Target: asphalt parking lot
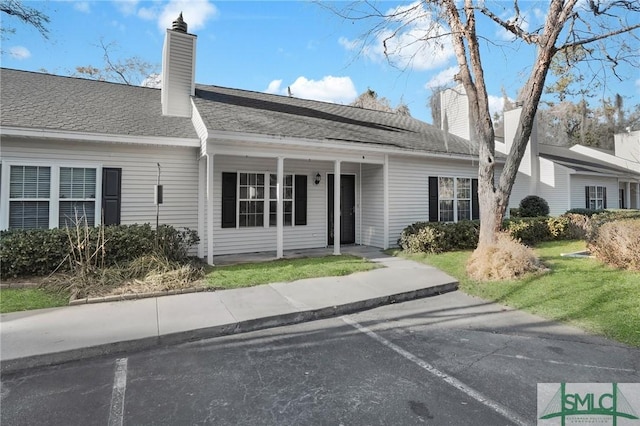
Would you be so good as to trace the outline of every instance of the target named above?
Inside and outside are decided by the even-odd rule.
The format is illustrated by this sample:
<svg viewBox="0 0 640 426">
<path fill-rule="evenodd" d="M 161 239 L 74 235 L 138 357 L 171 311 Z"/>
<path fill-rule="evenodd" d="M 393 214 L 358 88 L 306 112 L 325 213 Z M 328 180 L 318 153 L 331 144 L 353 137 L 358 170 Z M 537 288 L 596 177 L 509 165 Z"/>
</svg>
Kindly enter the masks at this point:
<svg viewBox="0 0 640 426">
<path fill-rule="evenodd" d="M 171 425 L 204 424 L 227 425 L 401 425 L 422 424 L 447 425 L 491 425 L 536 424 L 536 383 L 561 382 L 640 382 L 640 351 L 523 313 L 454 292 L 424 299 L 392 305 L 347 316 L 138 352 L 81 361 L 50 367 L 22 371 L 2 376 L 0 424 L 5 425 Z"/>
</svg>

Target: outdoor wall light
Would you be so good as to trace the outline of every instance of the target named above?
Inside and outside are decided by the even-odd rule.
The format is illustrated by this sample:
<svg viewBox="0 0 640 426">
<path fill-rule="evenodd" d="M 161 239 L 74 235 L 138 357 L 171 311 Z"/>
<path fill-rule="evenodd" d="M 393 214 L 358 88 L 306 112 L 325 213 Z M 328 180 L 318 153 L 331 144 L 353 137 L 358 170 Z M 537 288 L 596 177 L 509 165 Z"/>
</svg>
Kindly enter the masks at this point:
<svg viewBox="0 0 640 426">
<path fill-rule="evenodd" d="M 319 172 L 317 174 L 316 172 L 315 178 L 315 182 L 314 180 L 315 185 L 318 185 L 321 181 L 321 176 Z"/>
</svg>

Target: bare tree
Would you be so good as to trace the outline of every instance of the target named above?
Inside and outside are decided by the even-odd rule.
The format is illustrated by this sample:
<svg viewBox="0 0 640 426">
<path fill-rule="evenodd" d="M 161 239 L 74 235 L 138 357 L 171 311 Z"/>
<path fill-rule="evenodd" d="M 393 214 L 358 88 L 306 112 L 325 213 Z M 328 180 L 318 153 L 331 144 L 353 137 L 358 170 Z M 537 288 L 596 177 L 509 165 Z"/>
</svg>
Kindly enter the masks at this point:
<svg viewBox="0 0 640 426">
<path fill-rule="evenodd" d="M 505 3 L 470 0 L 423 0 L 385 12 L 379 9 L 372 2 L 357 2 L 334 12 L 351 21 L 372 20 L 377 23 L 365 35 L 364 39 L 370 41 L 381 35 L 385 54 L 390 55 L 389 45 L 398 50 L 397 42 L 403 34 L 402 29 L 421 19 L 433 22 L 421 35 L 411 34 L 410 44 L 421 43 L 444 47 L 444 42 L 451 41 L 459 70 L 454 79 L 463 85 L 469 101 L 472 142 L 477 144 L 479 153 L 479 201 L 481 222 L 478 250 L 489 244 L 495 244 L 508 204 L 510 194 L 533 127 L 534 119 L 554 56 L 561 52 L 572 52 L 584 47 L 585 57 L 583 61 L 601 61 L 612 66 L 608 69 L 617 77 L 617 67 L 623 62 L 637 61 L 637 52 L 628 41 L 631 37 L 637 42 L 638 17 L 640 12 L 640 3 L 636 0 L 589 0 L 582 2 L 578 0 L 549 0 L 543 26 L 529 29 L 525 13 L 521 12 L 519 0 L 512 0 L 512 10 L 505 11 Z M 493 183 L 496 170 L 494 129 L 490 112 L 483 65 L 481 41 L 491 42 L 491 35 L 496 33 L 478 34 L 476 15 L 483 15 L 516 40 L 535 47 L 535 57 L 519 99 L 522 104 L 520 121 L 509 153 L 498 181 Z M 514 14 L 511 18 L 504 18 L 505 12 Z M 582 55 L 566 55 L 570 58 Z"/>
<path fill-rule="evenodd" d="M 102 38 L 96 46 L 102 50 L 104 63 L 102 67 L 97 67 L 92 65 L 84 66 L 77 66 L 73 75 L 90 79 L 123 83 L 129 85 L 142 85 L 156 87 L 157 82 L 159 81 L 158 66 L 145 61 L 137 56 L 129 57 L 122 59 L 118 59 L 114 58 L 113 50 L 117 47 L 115 42 L 106 43 Z"/>
<path fill-rule="evenodd" d="M 19 20 L 23 23 L 33 26 L 46 39 L 48 39 L 49 31 L 47 26 L 51 19 L 44 13 L 32 7 L 26 6 L 22 1 L 16 0 L 0 0 L 0 11 Z M 15 28 L 7 27 L 4 22 L 0 28 L 0 35 L 4 36 L 15 33 Z"/>
<path fill-rule="evenodd" d="M 405 116 L 410 116 L 410 111 L 408 106 L 401 102 L 394 110 L 390 105 L 390 101 L 385 97 L 378 97 L 378 93 L 369 88 L 357 97 L 350 105 L 356 107 L 394 113 Z"/>
</svg>

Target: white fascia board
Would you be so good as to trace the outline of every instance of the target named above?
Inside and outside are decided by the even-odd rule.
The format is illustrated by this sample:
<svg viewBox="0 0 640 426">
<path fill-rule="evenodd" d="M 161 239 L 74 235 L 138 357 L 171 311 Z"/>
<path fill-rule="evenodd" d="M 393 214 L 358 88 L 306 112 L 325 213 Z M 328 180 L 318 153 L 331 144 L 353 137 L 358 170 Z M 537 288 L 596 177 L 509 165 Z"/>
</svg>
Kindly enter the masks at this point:
<svg viewBox="0 0 640 426">
<path fill-rule="evenodd" d="M 7 136 L 48 139 L 79 141 L 102 143 L 117 143 L 149 145 L 189 147 L 199 148 L 201 143 L 199 139 L 195 138 L 185 138 L 167 137 L 147 136 L 117 135 L 98 133 L 73 132 L 47 129 L 42 129 L 11 127 L 0 127 L 0 136 Z"/>
<path fill-rule="evenodd" d="M 315 148 L 325 150 L 342 150 L 349 151 L 357 155 L 364 155 L 373 153 L 382 154 L 389 154 L 435 158 L 439 158 L 456 159 L 470 161 L 479 161 L 476 155 L 471 156 L 459 154 L 434 153 L 387 146 L 377 146 L 370 144 L 355 142 L 344 143 L 334 142 L 329 142 L 313 139 L 295 138 L 247 133 L 222 131 L 213 131 L 209 130 L 209 140 L 213 143 L 207 143 L 207 147 L 208 153 L 219 154 L 223 153 L 219 148 L 214 145 L 215 140 L 222 140 L 232 142 L 242 142 L 262 144 L 277 144 L 285 146 L 292 146 L 306 148 Z M 244 153 L 237 153 L 230 155 L 247 155 Z M 335 160 L 336 156 L 334 155 L 327 158 Z M 496 159 L 496 162 L 501 163 L 505 161 Z M 384 161 L 377 161 L 375 163 L 382 164 Z M 300 158 L 309 158 L 304 156 Z"/>
</svg>

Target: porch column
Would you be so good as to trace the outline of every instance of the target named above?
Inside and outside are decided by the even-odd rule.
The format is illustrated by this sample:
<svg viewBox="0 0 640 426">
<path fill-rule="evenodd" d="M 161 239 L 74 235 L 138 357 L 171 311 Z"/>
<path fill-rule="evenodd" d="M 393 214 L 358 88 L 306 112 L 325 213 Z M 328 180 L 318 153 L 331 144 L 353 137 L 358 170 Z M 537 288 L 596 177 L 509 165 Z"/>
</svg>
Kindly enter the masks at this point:
<svg viewBox="0 0 640 426">
<path fill-rule="evenodd" d="M 279 259 L 283 257 L 283 220 L 284 216 L 283 211 L 283 186 L 284 176 L 283 167 L 284 157 L 277 157 L 277 194 L 276 198 L 277 204 L 277 216 L 276 214 L 277 222 L 277 232 L 276 230 L 277 238 L 277 252 L 276 257 Z"/>
<path fill-rule="evenodd" d="M 625 201 L 624 201 L 626 210 L 631 208 L 631 182 L 629 181 L 625 183 Z"/>
<path fill-rule="evenodd" d="M 207 164 L 206 157 L 201 157 L 198 162 L 198 224 L 197 231 L 200 238 L 197 250 L 197 254 L 200 259 L 204 259 L 205 245 L 205 241 L 206 237 L 205 232 L 205 209 L 206 191 L 207 187 L 206 182 L 207 170 Z"/>
<path fill-rule="evenodd" d="M 214 170 L 214 154 L 206 154 L 207 161 L 206 176 L 207 181 L 206 185 L 207 191 L 206 197 L 207 223 L 207 263 L 211 265 L 213 264 L 213 241 L 214 219 L 213 192 Z"/>
<path fill-rule="evenodd" d="M 333 255 L 341 255 L 340 249 L 341 233 L 340 234 L 341 216 L 341 196 L 340 192 L 341 170 L 341 160 L 335 160 L 334 165 L 334 233 L 333 231 L 334 239 L 334 248 Z"/>
<path fill-rule="evenodd" d="M 385 154 L 383 168 L 383 204 L 384 202 L 383 211 L 383 249 L 389 249 L 389 159 L 387 154 Z"/>
</svg>

